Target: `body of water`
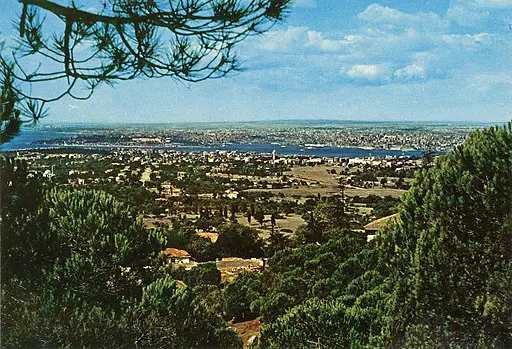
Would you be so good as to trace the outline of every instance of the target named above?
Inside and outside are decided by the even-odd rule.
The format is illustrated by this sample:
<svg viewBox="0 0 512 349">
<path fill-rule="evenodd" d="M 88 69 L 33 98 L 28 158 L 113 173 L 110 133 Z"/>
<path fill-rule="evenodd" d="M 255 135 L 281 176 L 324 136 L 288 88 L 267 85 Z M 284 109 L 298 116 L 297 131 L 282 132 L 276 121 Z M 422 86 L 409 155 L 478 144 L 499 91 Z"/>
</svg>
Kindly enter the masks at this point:
<svg viewBox="0 0 512 349">
<path fill-rule="evenodd" d="M 277 154 L 286 155 L 297 155 L 323 157 L 350 157 L 348 158 L 375 156 L 375 157 L 398 156 L 406 156 L 411 157 L 422 156 L 422 152 L 410 150 L 406 151 L 398 150 L 374 149 L 368 149 L 349 147 L 322 147 L 291 145 L 267 144 L 227 144 L 207 146 L 174 146 L 170 147 L 154 146 L 131 146 L 91 145 L 64 145 L 46 144 L 45 141 L 59 139 L 66 139 L 76 137 L 77 134 L 66 132 L 62 132 L 51 129 L 40 129 L 32 130 L 28 129 L 23 131 L 16 137 L 12 141 L 0 146 L 0 151 L 12 151 L 34 149 L 65 148 L 94 149 L 115 149 L 122 148 L 127 149 L 131 148 L 161 150 L 169 150 L 195 152 L 212 151 L 230 151 L 264 153 L 271 153 L 275 150 Z"/>
</svg>

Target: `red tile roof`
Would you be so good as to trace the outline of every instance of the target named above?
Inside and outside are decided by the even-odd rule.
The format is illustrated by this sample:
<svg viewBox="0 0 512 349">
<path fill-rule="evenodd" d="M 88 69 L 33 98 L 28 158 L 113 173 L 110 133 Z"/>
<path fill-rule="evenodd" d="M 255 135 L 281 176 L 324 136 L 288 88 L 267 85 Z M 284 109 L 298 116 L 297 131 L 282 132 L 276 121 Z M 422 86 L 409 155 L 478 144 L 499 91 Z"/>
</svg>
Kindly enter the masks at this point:
<svg viewBox="0 0 512 349">
<path fill-rule="evenodd" d="M 187 251 L 174 248 L 168 248 L 163 251 L 163 252 L 165 255 L 176 258 L 189 258 L 191 257 Z"/>
</svg>

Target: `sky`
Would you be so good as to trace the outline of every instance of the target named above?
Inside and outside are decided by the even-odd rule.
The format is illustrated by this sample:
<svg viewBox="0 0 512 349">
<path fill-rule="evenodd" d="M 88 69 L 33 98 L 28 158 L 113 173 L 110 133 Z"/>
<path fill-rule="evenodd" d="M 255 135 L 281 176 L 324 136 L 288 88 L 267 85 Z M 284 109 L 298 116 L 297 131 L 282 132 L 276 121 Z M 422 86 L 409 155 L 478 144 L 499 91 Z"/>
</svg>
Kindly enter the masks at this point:
<svg viewBox="0 0 512 349">
<path fill-rule="evenodd" d="M 401 121 L 455 121 L 502 122 L 512 119 L 512 0 L 475 0 L 429 1 L 304 0 L 295 0 L 287 19 L 262 36 L 245 41 L 237 49 L 244 71 L 234 73 L 223 79 L 187 84 L 172 79 L 136 80 L 99 88 L 90 99 L 83 101 L 66 98 L 52 104 L 47 122 L 203 122 L 314 119 Z M 0 0 L 0 31 L 5 38 L 14 35 L 12 24 L 21 10 L 16 0 Z M 38 57 L 28 57 L 36 63 Z"/>
</svg>

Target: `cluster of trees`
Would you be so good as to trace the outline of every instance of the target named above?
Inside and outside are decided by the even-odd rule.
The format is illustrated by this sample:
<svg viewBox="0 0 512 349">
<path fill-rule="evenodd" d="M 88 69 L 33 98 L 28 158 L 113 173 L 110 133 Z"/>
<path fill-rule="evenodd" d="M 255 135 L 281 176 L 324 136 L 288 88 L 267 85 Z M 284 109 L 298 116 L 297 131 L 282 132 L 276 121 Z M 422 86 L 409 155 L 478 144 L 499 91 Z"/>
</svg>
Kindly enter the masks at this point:
<svg viewBox="0 0 512 349">
<path fill-rule="evenodd" d="M 232 163 L 229 169 L 226 173 L 259 177 L 265 177 L 273 175 L 282 176 L 283 172 L 288 171 L 290 166 L 281 163 L 275 164 L 271 164 L 256 160 L 250 162 L 246 162 L 238 161 Z"/>
<path fill-rule="evenodd" d="M 301 290 L 310 296 L 275 319 L 270 318 L 262 330 L 260 346 L 264 348 L 287 348 L 291 346 L 300 348 L 393 347 L 508 348 L 512 343 L 512 243 L 512 123 L 505 127 L 496 127 L 471 134 L 464 145 L 459 146 L 451 153 L 436 160 L 432 168 L 422 170 L 417 176 L 411 189 L 406 195 L 399 209 L 400 217 L 396 223 L 387 226 L 380 234 L 375 244 L 359 249 L 320 285 L 302 285 Z M 300 272 L 301 264 L 294 261 L 286 268 L 286 273 Z"/>
<path fill-rule="evenodd" d="M 338 197 L 324 197 L 316 199 L 309 199 L 304 204 L 302 218 L 305 220 L 306 224 L 298 229 L 296 233 L 298 241 L 308 243 L 325 242 L 334 236 L 338 236 L 342 233 L 347 231 L 350 226 L 350 222 L 351 218 L 346 209 L 346 204 L 344 200 Z"/>
<path fill-rule="evenodd" d="M 194 224 L 188 221 L 176 219 L 170 228 L 168 227 L 158 228 L 159 234 L 163 235 L 166 239 L 167 247 L 172 247 L 188 251 L 195 260 L 204 262 L 209 261 L 214 261 L 218 258 L 229 257 L 252 258 L 260 258 L 267 254 L 267 250 L 264 242 L 255 229 L 236 223 L 226 223 L 220 224 L 217 228 L 218 237 L 214 244 L 208 239 L 197 236 Z"/>
<path fill-rule="evenodd" d="M 303 232 L 303 244 L 291 249 L 285 242 L 279 248 L 267 249 L 254 230 L 232 223 L 222 224 L 216 244 L 200 239 L 186 222 L 177 220 L 170 231 L 158 229 L 148 230 L 126 205 L 105 192 L 44 187 L 34 178 L 27 178 L 28 169 L 25 163 L 8 159 L 2 161 L 1 280 L 2 344 L 7 347 L 173 347 L 240 347 L 240 338 L 227 327 L 226 320 L 242 321 L 264 316 L 259 344 L 260 348 L 433 347 L 508 348 L 512 343 L 512 244 L 512 125 L 474 132 L 463 145 L 436 160 L 432 167 L 421 170 L 399 207 L 399 219 L 385 228 L 373 243 L 346 234 L 343 228 L 349 220 L 342 199 L 323 198 L 307 201 L 309 220 Z M 270 252 L 269 267 L 261 273 L 244 273 L 230 282 L 221 284 L 219 272 L 214 263 L 205 263 L 191 270 L 158 268 L 157 253 L 167 246 L 186 248 L 204 260 L 221 256 L 257 257 Z M 176 280 L 183 280 L 186 285 L 177 285 Z"/>
<path fill-rule="evenodd" d="M 186 348 L 219 347 L 237 347 L 241 344 L 238 336 L 228 328 L 221 316 L 210 308 L 201 295 L 192 287 L 177 288 L 175 280 L 155 267 L 157 254 L 167 243 L 165 235 L 145 229 L 140 219 L 133 216 L 129 208 L 104 192 L 80 190 L 43 189 L 37 181 L 26 177 L 27 172 L 23 163 L 3 159 L 1 183 L 2 196 L 1 247 L 2 345 L 9 348 L 102 347 L 163 347 L 174 346 Z M 196 280 L 212 278 L 207 272 L 198 273 Z"/>
<path fill-rule="evenodd" d="M 189 234 L 166 234 L 160 230 L 147 230 L 128 207 L 105 192 L 43 188 L 37 180 L 27 178 L 26 163 L 2 160 L 1 193 L 1 287 L 2 345 L 11 348 L 100 347 L 171 347 L 190 348 L 213 347 L 235 348 L 240 346 L 240 338 L 226 326 L 225 319 L 245 320 L 262 314 L 265 320 L 259 344 L 260 348 L 340 348 L 389 347 L 510 348 L 512 339 L 512 123 L 473 133 L 463 145 L 432 163 L 429 156 L 399 208 L 399 220 L 385 228 L 372 246 L 339 233 L 348 221 L 343 202 L 320 201 L 304 212 L 308 223 L 300 235 L 306 245 L 274 252 L 269 269 L 261 274 L 245 274 L 224 286 L 219 285 L 220 275 L 213 264 L 206 264 L 190 271 L 165 272 L 156 267 L 155 254 L 170 243 L 188 243 Z M 22 122 L 38 120 L 46 115 L 45 103 L 65 97 L 88 98 L 77 94 L 83 86 L 90 93 L 101 84 L 143 77 L 171 77 L 185 81 L 197 81 L 222 76 L 239 67 L 233 49 L 249 35 L 260 34 L 282 18 L 290 0 L 211 1 L 207 0 L 168 2 L 153 1 L 105 0 L 102 13 L 84 10 L 73 4 L 64 6 L 52 1 L 20 0 L 19 50 L 0 52 L 0 144 L 9 141 L 19 130 Z M 247 257 L 262 253 L 254 231 L 232 224 L 225 225 L 217 241 L 219 253 Z M 65 89 L 57 96 L 33 96 L 32 84 L 61 81 Z M 55 71 L 23 68 L 23 58 L 36 54 L 51 60 Z M 208 180 L 191 182 L 186 177 L 181 184 L 194 194 L 205 188 L 212 192 L 223 190 L 219 184 Z M 355 182 L 374 181 L 378 177 L 409 177 L 411 173 L 384 170 L 355 177 Z M 64 25 L 62 33 L 47 33 L 41 13 L 51 14 Z M 250 173 L 280 172 L 280 168 L 251 168 Z M 185 279 L 189 286 L 178 287 L 174 278 Z M 243 166 L 233 171 L 247 171 Z"/>
<path fill-rule="evenodd" d="M 356 196 L 352 198 L 352 203 L 362 203 L 369 207 L 373 208 L 372 216 L 376 218 L 380 218 L 386 216 L 397 213 L 399 205 L 401 201 L 400 198 L 395 198 L 390 196 L 386 196 L 382 197 L 372 194 L 365 197 Z"/>
<path fill-rule="evenodd" d="M 350 179 L 350 184 L 355 186 L 362 187 L 368 186 L 370 184 L 379 184 L 382 186 L 386 185 L 390 182 L 394 182 L 394 187 L 398 189 L 403 189 L 407 190 L 409 187 L 409 183 L 404 180 L 404 178 L 412 178 L 415 170 L 410 168 L 399 171 L 396 171 L 392 168 L 381 168 L 377 169 L 362 170 L 364 171 L 357 174 Z M 396 180 L 390 181 L 388 177 L 396 178 Z"/>
<path fill-rule="evenodd" d="M 206 174 L 212 167 L 204 167 L 205 163 L 195 164 L 189 164 L 183 161 L 178 164 L 166 164 L 159 167 L 160 173 L 160 178 L 154 178 L 143 185 L 140 179 L 144 165 L 128 157 L 129 163 L 129 170 L 124 172 L 128 179 L 121 182 L 110 182 L 105 179 L 110 176 L 115 177 L 125 165 L 112 165 L 112 157 L 98 158 L 89 156 L 81 160 L 71 160 L 65 157 L 52 157 L 39 159 L 32 164 L 32 170 L 43 171 L 51 167 L 55 176 L 52 179 L 52 185 L 58 185 L 64 187 L 77 178 L 83 178 L 88 188 L 96 189 L 108 192 L 116 198 L 130 206 L 134 214 L 139 213 L 159 215 L 169 213 L 175 215 L 187 213 L 192 214 L 199 214 L 198 229 L 210 229 L 223 224 L 227 221 L 234 221 L 234 214 L 242 213 L 251 219 L 262 224 L 265 219 L 264 214 L 291 213 L 297 209 L 298 205 L 295 200 L 276 200 L 266 193 L 243 193 L 243 197 L 235 199 L 224 198 L 226 187 L 224 182 L 229 183 L 229 188 L 233 189 L 232 183 L 226 178 L 210 178 Z M 162 186 L 166 182 L 181 190 L 181 195 L 163 200 L 158 200 Z M 245 184 L 237 182 L 237 187 L 240 191 L 253 187 L 252 181 Z M 211 193 L 214 198 L 200 198 L 199 193 Z M 183 173 L 183 178 L 178 179 L 178 172 Z M 156 176 L 154 171 L 150 177 Z M 74 173 L 70 174 L 70 168 Z"/>
</svg>

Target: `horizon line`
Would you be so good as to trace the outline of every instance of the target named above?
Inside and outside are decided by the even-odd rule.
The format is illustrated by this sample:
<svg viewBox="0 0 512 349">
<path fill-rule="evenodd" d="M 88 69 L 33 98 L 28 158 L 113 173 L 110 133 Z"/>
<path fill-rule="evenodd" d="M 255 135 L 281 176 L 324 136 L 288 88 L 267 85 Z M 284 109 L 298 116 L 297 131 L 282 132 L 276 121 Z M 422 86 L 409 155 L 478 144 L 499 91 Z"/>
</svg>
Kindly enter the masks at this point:
<svg viewBox="0 0 512 349">
<path fill-rule="evenodd" d="M 480 125 L 485 125 L 506 123 L 512 121 L 512 119 L 507 121 L 503 120 L 476 121 L 472 120 L 401 120 L 357 119 L 308 119 L 301 118 L 299 119 L 280 119 L 258 120 L 232 120 L 210 121 L 205 120 L 189 121 L 157 121 L 153 122 L 149 121 L 122 121 L 118 120 L 104 121 L 68 121 L 64 120 L 41 122 L 35 127 L 43 127 L 50 124 L 55 125 L 63 124 L 64 125 L 120 125 L 160 125 L 193 124 L 261 124 L 284 123 L 291 123 L 295 122 L 300 123 L 343 123 L 362 124 L 366 123 L 397 124 L 457 124 Z"/>
</svg>

